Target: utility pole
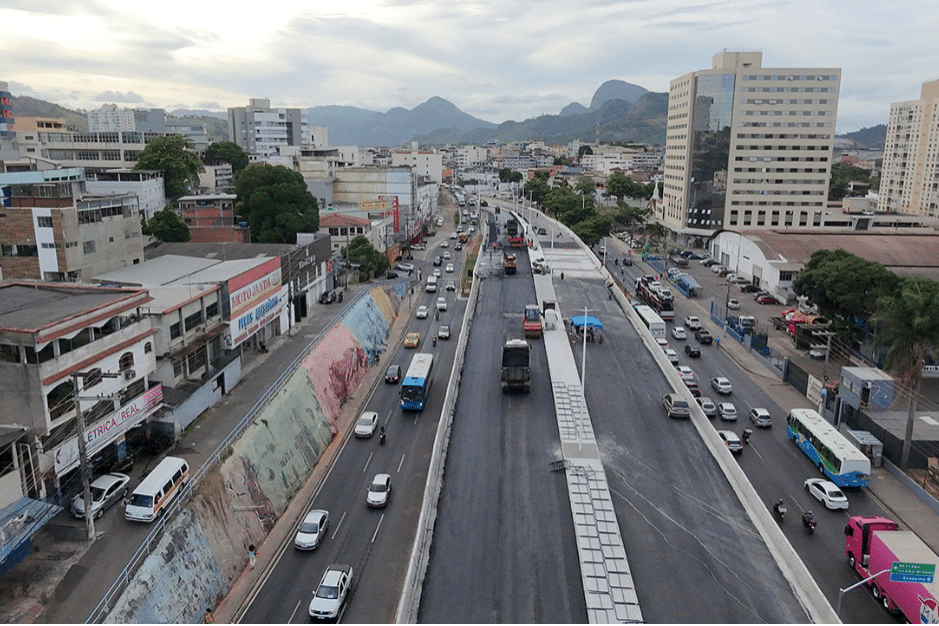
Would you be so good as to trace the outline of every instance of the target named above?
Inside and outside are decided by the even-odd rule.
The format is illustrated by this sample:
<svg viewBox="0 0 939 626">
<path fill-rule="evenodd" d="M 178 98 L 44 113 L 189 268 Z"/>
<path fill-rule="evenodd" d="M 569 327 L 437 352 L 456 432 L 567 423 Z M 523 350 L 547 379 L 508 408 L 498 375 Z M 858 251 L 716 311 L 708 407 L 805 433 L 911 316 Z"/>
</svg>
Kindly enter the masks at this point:
<svg viewBox="0 0 939 626">
<path fill-rule="evenodd" d="M 84 515 L 86 524 L 87 540 L 93 543 L 96 537 L 94 523 L 94 516 L 92 512 L 92 501 L 90 489 L 88 459 L 87 455 L 85 421 L 84 415 L 80 407 L 80 382 L 83 377 L 83 373 L 77 372 L 72 375 L 74 399 L 75 404 L 80 470 L 82 484 L 84 504 Z"/>
</svg>

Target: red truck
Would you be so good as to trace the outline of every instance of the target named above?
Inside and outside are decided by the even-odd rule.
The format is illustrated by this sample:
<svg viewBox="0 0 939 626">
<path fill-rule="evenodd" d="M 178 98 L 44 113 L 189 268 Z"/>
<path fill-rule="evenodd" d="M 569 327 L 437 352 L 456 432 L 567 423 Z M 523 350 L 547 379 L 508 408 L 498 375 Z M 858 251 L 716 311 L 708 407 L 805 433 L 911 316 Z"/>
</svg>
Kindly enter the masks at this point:
<svg viewBox="0 0 939 626">
<path fill-rule="evenodd" d="M 897 522 L 881 517 L 857 517 L 851 517 L 845 528 L 845 554 L 849 563 L 863 579 L 876 576 L 866 584 L 871 587 L 873 595 L 888 612 L 901 613 L 909 623 L 939 624 L 939 580 L 934 579 L 932 583 L 891 581 L 890 569 L 897 562 L 933 565 L 939 570 L 939 557 L 913 532 L 900 530 Z"/>
</svg>

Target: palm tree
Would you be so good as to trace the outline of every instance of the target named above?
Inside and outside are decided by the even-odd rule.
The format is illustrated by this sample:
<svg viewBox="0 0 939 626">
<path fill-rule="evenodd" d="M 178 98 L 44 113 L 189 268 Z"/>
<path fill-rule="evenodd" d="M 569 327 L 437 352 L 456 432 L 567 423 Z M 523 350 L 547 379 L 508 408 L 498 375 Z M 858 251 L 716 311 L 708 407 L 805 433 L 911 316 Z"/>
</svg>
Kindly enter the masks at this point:
<svg viewBox="0 0 939 626">
<path fill-rule="evenodd" d="M 898 382 L 912 390 L 909 404 L 907 424 L 901 458 L 901 469 L 905 471 L 908 467 L 916 407 L 916 398 L 918 394 L 927 348 L 936 349 L 939 345 L 939 283 L 925 278 L 908 276 L 900 279 L 893 294 L 881 298 L 873 319 L 879 322 L 879 334 L 882 342 L 890 346 L 886 359 L 886 367 L 896 372 Z"/>
</svg>

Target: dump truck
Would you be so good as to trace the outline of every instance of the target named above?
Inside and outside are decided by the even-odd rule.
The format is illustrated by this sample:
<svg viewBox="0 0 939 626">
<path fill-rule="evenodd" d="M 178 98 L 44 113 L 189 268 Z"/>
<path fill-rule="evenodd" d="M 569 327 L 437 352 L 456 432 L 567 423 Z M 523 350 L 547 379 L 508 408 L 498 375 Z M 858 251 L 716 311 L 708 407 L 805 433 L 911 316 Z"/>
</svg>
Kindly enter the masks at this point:
<svg viewBox="0 0 939 626">
<path fill-rule="evenodd" d="M 868 517 L 852 516 L 845 528 L 845 555 L 849 564 L 866 582 L 876 600 L 890 613 L 901 613 L 908 623 L 939 623 L 939 581 L 933 577 L 925 578 L 921 574 L 931 566 L 934 573 L 939 567 L 939 558 L 913 531 L 900 531 L 898 523 L 883 517 Z"/>
<path fill-rule="evenodd" d="M 517 260 L 516 255 L 510 253 L 504 254 L 503 266 L 505 275 L 511 275 L 516 274 L 517 270 Z"/>
<path fill-rule="evenodd" d="M 518 392 L 530 392 L 530 345 L 527 341 L 519 339 L 512 339 L 505 342 L 502 353 L 501 384 L 503 394 L 511 391 Z"/>
</svg>

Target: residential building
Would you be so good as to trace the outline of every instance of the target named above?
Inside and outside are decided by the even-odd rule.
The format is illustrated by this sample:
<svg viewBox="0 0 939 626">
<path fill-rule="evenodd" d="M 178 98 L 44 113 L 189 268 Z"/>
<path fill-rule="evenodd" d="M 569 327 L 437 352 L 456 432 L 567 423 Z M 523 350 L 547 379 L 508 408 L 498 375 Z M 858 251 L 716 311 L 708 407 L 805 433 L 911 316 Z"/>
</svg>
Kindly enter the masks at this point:
<svg viewBox="0 0 939 626">
<path fill-rule="evenodd" d="M 133 109 L 134 119 L 134 127 L 128 130 L 134 130 L 142 132 L 163 133 L 176 132 L 168 129 L 167 116 L 165 109 Z M 103 130 L 126 130 L 124 129 L 114 129 L 108 128 Z"/>
<path fill-rule="evenodd" d="M 234 190 L 233 171 L 231 164 L 224 162 L 219 162 L 212 165 L 204 165 L 204 171 L 199 174 L 199 184 L 200 188 L 209 192 L 229 192 Z"/>
<path fill-rule="evenodd" d="M 193 144 L 195 150 L 203 153 L 212 142 L 208 136 L 206 123 L 195 120 L 184 120 L 168 120 L 164 125 L 166 134 L 175 134 L 183 136 Z M 142 127 L 137 130 L 147 130 Z"/>
<path fill-rule="evenodd" d="M 820 227 L 827 199 L 841 72 L 838 68 L 762 68 L 762 52 L 722 52 L 715 55 L 710 69 L 695 71 L 670 81 L 670 89 L 664 169 L 664 199 L 659 216 L 665 226 L 676 233 L 697 236 L 722 228 Z"/>
<path fill-rule="evenodd" d="M 939 216 L 939 80 L 923 83 L 919 100 L 891 103 L 884 154 L 883 168 L 880 185 L 878 210 L 930 216 Z"/>
<path fill-rule="evenodd" d="M 35 133 L 35 139 L 19 141 L 20 151 L 23 156 L 32 156 L 57 162 L 61 167 L 72 168 L 84 168 L 88 173 L 115 169 L 133 169 L 141 152 L 145 149 L 148 142 L 161 134 L 132 131 L 80 133 L 41 129 Z M 32 132 L 23 136 L 33 137 Z"/>
<path fill-rule="evenodd" d="M 10 202 L 0 215 L 0 278 L 16 278 L 71 282 L 85 280 L 97 274 L 138 263 L 144 259 L 138 200 L 134 193 L 103 195 L 90 194 L 85 187 L 85 173 L 79 168 L 18 172 L 0 174 L 0 186 Z"/>
<path fill-rule="evenodd" d="M 140 215 L 150 219 L 155 212 L 163 210 L 167 205 L 163 175 L 162 171 L 151 170 L 113 169 L 111 170 L 93 172 L 87 175 L 86 188 L 89 193 L 98 195 L 126 194 L 131 193 L 137 196 Z"/>
<path fill-rule="evenodd" d="M 263 160 L 278 153 L 278 149 L 285 146 L 311 147 L 311 138 L 305 110 L 289 108 L 270 108 L 270 99 L 250 99 L 248 107 L 228 108 L 228 123 L 229 137 L 247 153 L 259 156 Z"/>
<path fill-rule="evenodd" d="M 90 133 L 105 132 L 137 131 L 135 113 L 133 109 L 125 108 L 119 108 L 114 104 L 104 104 L 100 109 L 88 111 L 86 115 L 88 122 L 88 129 Z"/>
<path fill-rule="evenodd" d="M 148 379 L 156 365 L 151 321 L 141 311 L 150 299 L 146 289 L 9 281 L 0 283 L 0 407 L 0 424 L 22 431 L 16 446 L 17 477 L 0 476 L 2 505 L 19 496 L 35 499 L 47 498 L 62 505 L 78 488 L 78 431 L 75 423 L 78 409 L 84 414 L 87 455 L 107 462 L 134 453 L 129 448 L 130 431 L 152 416 L 162 403 L 162 387 Z"/>
<path fill-rule="evenodd" d="M 15 143 L 16 134 L 15 129 L 15 118 L 12 105 L 12 96 L 9 90 L 8 83 L 4 81 L 0 81 L 0 161 L 15 160 L 19 157 L 17 147 Z"/>
<path fill-rule="evenodd" d="M 394 218 L 395 241 L 402 242 L 420 239 L 422 225 L 436 210 L 436 192 L 432 203 L 420 201 L 418 191 L 419 183 L 409 167 L 350 167 L 336 170 L 333 185 L 333 197 L 334 205 L 341 209 L 376 211 L 390 211 Z M 376 202 L 383 207 L 378 208 Z"/>
<path fill-rule="evenodd" d="M 489 151 L 486 147 L 468 146 L 459 148 L 456 152 L 456 161 L 459 168 L 464 169 L 472 167 L 477 165 L 486 163 L 488 157 Z"/>
<path fill-rule="evenodd" d="M 250 231 L 246 225 L 242 226 L 235 222 L 234 205 L 237 196 L 233 194 L 207 194 L 201 195 L 184 196 L 178 199 L 177 207 L 189 229 L 191 234 L 191 243 L 221 243 L 225 242 L 242 243 L 250 243 Z"/>
<path fill-rule="evenodd" d="M 337 256 L 356 236 L 365 236 L 377 251 L 384 252 L 394 244 L 393 219 L 383 218 L 374 219 L 357 215 L 332 211 L 327 213 L 321 214 L 319 223 L 321 231 L 328 233 L 332 252 Z"/>
<path fill-rule="evenodd" d="M 433 182 L 442 183 L 442 173 L 443 167 L 441 154 L 432 150 L 414 150 L 397 150 L 392 153 L 392 159 L 391 164 L 393 167 L 404 166 L 410 167 L 413 173 L 426 178 Z"/>
</svg>

